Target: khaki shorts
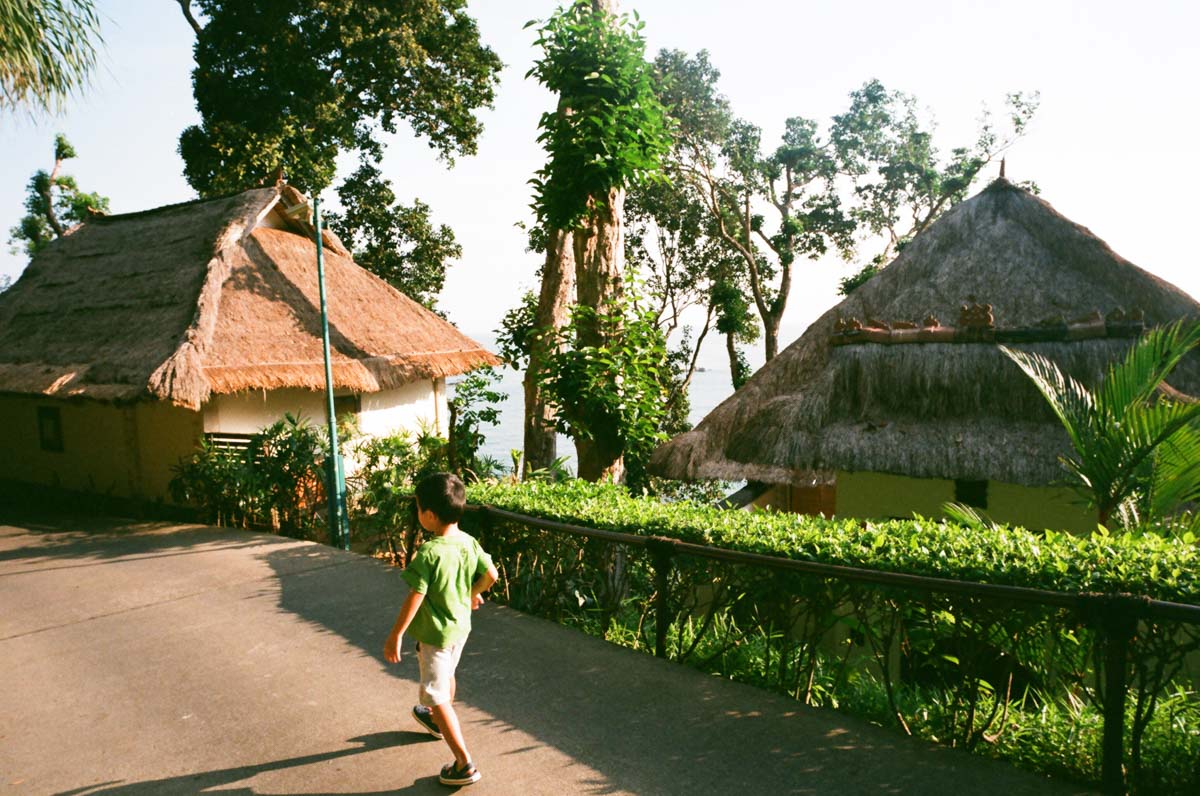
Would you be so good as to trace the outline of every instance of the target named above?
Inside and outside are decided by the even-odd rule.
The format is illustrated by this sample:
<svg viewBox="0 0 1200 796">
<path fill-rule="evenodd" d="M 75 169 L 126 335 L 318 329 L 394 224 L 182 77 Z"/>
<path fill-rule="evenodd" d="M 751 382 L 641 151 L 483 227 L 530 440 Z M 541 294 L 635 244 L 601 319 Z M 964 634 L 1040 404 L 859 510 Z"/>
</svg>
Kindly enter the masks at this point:
<svg viewBox="0 0 1200 796">
<path fill-rule="evenodd" d="M 451 702 L 454 689 L 456 669 L 466 641 L 443 648 L 434 647 L 423 643 L 419 643 L 418 658 L 420 675 L 419 702 L 427 708 Z"/>
</svg>

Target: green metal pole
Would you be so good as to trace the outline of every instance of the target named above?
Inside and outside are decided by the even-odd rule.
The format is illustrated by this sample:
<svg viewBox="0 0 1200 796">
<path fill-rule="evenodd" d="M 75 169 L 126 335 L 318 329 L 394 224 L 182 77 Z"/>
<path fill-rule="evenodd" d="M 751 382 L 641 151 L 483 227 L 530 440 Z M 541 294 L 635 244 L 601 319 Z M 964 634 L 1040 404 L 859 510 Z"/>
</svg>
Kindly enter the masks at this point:
<svg viewBox="0 0 1200 796">
<path fill-rule="evenodd" d="M 324 271 L 321 220 L 318 197 L 313 199 L 313 223 L 316 233 L 317 262 L 322 330 L 326 389 L 328 426 L 330 441 L 330 457 L 328 467 L 327 488 L 329 507 L 331 546 L 349 550 L 349 528 L 346 514 L 344 473 L 339 450 L 336 422 L 333 379 L 332 374 L 329 329 Z"/>
</svg>

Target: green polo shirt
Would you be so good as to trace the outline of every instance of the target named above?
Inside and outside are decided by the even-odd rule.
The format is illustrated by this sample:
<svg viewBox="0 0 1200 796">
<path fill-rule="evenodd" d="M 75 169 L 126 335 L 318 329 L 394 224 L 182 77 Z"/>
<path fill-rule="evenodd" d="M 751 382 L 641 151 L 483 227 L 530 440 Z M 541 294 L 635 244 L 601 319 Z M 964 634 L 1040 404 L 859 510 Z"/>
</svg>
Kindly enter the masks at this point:
<svg viewBox="0 0 1200 796">
<path fill-rule="evenodd" d="M 472 536 L 461 532 L 450 536 L 434 536 L 423 543 L 402 576 L 414 592 L 426 595 L 408 629 L 408 635 L 420 642 L 435 647 L 442 648 L 465 640 L 471 629 L 471 590 L 474 582 L 492 566 L 492 560 Z"/>
</svg>

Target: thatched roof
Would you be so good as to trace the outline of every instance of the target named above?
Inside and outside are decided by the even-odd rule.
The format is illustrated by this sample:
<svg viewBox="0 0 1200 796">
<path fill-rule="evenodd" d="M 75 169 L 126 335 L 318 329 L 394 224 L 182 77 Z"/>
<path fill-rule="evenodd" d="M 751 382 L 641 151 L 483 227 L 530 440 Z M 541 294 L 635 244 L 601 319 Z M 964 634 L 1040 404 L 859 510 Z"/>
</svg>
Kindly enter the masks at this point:
<svg viewBox="0 0 1200 796">
<path fill-rule="evenodd" d="M 1200 315 L 1200 304 L 1177 288 L 1132 265 L 1085 228 L 1065 219 L 1043 200 L 1000 179 L 973 198 L 960 204 L 912 241 L 887 268 L 817 320 L 793 343 L 691 430 L 658 448 L 650 471 L 673 478 L 799 482 L 834 471 L 870 471 L 933 478 L 989 479 L 1040 486 L 1063 478 L 1059 457 L 1070 450 L 1066 435 L 1026 376 L 999 352 L 994 340 L 1033 340 L 1005 345 L 1044 354 L 1084 383 L 1095 384 L 1133 342 L 1123 320 L 1108 325 L 1094 314 L 1140 310 L 1147 326 Z M 1193 395 L 1200 391 L 1200 362 L 1192 356 L 1177 369 L 1172 386 Z M 961 317 L 977 317 L 990 303 L 993 327 L 967 332 L 939 327 Z M 886 326 L 917 327 L 889 331 Z"/>
<path fill-rule="evenodd" d="M 12 287 L 0 295 L 0 392 L 89 397 L 104 400 L 162 399 L 196 409 L 213 393 L 290 387 L 316 389 L 325 387 L 314 236 L 297 190 L 283 186 L 130 214 L 97 217 L 79 226 L 41 252 Z M 358 392 L 379 391 L 418 379 L 454 375 L 498 359 L 451 325 L 354 263 L 336 235 L 323 234 L 335 385 Z"/>
</svg>

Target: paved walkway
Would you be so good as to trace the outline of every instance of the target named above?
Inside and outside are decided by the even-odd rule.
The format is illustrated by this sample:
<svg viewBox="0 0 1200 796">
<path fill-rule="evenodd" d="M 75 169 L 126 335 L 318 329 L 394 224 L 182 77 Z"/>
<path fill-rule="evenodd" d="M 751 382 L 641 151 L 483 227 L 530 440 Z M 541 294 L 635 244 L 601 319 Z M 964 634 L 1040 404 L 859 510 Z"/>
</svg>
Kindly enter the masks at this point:
<svg viewBox="0 0 1200 796">
<path fill-rule="evenodd" d="M 128 523 L 64 516 L 31 518 L 0 507 L 0 792 L 40 794 L 436 794 L 450 791 L 436 783 L 436 771 L 451 757 L 443 744 L 416 730 L 407 712 L 415 696 L 415 659 L 389 667 L 379 651 L 405 591 L 398 572 L 368 558 L 286 538 L 194 526 Z M 918 794 L 1065 794 L 1081 792 L 996 763 L 924 744 L 833 712 L 808 709 L 786 699 L 623 649 L 491 604 L 480 611 L 460 669 L 460 717 L 484 778 L 469 794 Z"/>
</svg>

